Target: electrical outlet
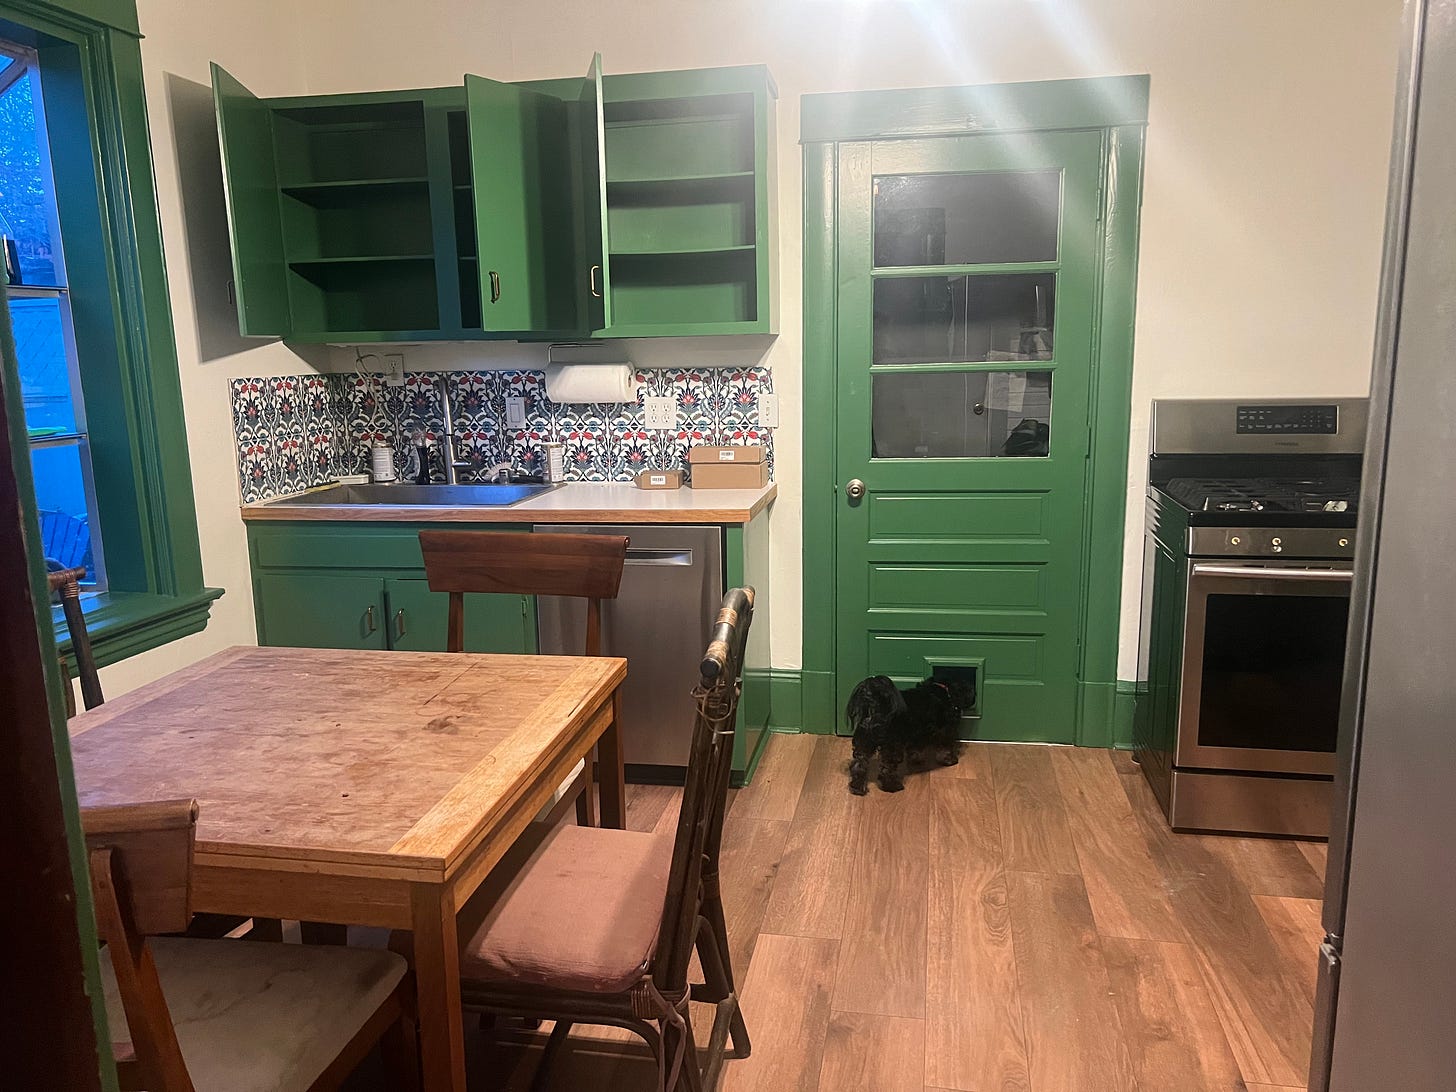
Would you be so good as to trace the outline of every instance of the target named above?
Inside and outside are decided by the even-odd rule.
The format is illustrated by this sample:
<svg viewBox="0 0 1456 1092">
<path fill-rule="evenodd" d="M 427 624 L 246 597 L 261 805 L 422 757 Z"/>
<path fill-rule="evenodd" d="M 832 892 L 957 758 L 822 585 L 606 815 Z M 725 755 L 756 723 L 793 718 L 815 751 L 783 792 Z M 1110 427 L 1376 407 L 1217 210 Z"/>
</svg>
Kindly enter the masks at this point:
<svg viewBox="0 0 1456 1092">
<path fill-rule="evenodd" d="M 676 427 L 677 421 L 678 403 L 674 396 L 648 396 L 644 398 L 645 426 L 650 429 L 671 429 Z"/>
<path fill-rule="evenodd" d="M 523 428 L 527 425 L 524 397 L 515 396 L 505 398 L 506 422 L 509 427 L 518 428 Z"/>
<path fill-rule="evenodd" d="M 404 357 L 402 353 L 387 353 L 380 356 L 382 367 L 384 384 L 388 386 L 402 386 L 405 380 L 404 373 Z"/>
<path fill-rule="evenodd" d="M 759 392 L 758 397 L 758 410 L 759 426 L 767 428 L 775 428 L 779 426 L 779 404 L 777 394 L 770 392 Z"/>
</svg>

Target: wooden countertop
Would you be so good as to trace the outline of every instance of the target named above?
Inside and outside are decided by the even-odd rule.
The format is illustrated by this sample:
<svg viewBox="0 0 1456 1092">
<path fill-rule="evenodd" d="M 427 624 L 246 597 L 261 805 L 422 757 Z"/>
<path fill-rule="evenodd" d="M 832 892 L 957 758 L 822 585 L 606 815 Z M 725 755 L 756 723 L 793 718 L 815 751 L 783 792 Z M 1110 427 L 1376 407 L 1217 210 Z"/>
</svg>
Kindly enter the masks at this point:
<svg viewBox="0 0 1456 1092">
<path fill-rule="evenodd" d="M 245 521 L 434 522 L 534 523 L 663 523 L 747 523 L 764 510 L 776 498 L 776 484 L 757 489 L 645 490 L 628 483 L 566 483 L 558 488 L 508 507 L 482 506 L 418 505 L 279 504 L 276 500 L 243 505 L 240 512 Z"/>
</svg>

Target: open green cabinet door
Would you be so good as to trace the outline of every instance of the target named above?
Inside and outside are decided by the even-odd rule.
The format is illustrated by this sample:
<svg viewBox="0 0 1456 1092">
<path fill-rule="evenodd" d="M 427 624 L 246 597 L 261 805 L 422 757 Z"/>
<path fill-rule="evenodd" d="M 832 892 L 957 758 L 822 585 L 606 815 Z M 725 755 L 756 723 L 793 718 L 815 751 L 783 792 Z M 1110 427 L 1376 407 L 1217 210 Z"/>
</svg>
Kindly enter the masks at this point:
<svg viewBox="0 0 1456 1092">
<path fill-rule="evenodd" d="M 235 297 L 241 333 L 248 336 L 287 336 L 292 330 L 283 242 L 271 109 L 214 62 L 211 71 L 223 171 L 225 200 L 229 221 Z"/>
<path fill-rule="evenodd" d="M 585 215 L 584 238 L 589 278 L 589 327 L 595 334 L 605 331 L 611 324 L 609 221 L 607 202 L 607 176 L 602 57 L 598 52 L 593 58 L 584 82 L 580 100 L 581 154 L 583 195 Z"/>
<path fill-rule="evenodd" d="M 482 329 L 493 334 L 524 337 L 578 336 L 587 332 L 587 318 L 582 312 L 578 272 L 577 215 L 575 203 L 573 138 L 567 104 L 556 97 L 468 74 L 465 78 L 471 168 L 480 274 Z"/>
</svg>

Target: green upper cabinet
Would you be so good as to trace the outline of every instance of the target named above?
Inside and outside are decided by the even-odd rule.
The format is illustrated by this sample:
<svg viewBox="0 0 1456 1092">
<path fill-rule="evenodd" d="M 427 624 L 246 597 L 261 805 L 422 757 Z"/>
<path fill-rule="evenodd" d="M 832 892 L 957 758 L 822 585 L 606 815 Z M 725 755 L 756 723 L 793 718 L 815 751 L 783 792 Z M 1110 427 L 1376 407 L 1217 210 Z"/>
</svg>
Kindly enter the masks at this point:
<svg viewBox="0 0 1456 1092">
<path fill-rule="evenodd" d="M 277 181 L 270 112 L 266 105 L 215 63 L 211 68 L 216 113 L 222 151 L 224 191 L 229 220 L 234 225 L 248 225 L 245 232 L 233 231 L 233 293 L 237 306 L 241 334 L 253 336 L 284 336 L 291 331 Z"/>
<path fill-rule="evenodd" d="M 580 335 L 589 331 L 581 307 L 584 294 L 579 242 L 578 197 L 573 188 L 579 152 L 573 148 L 572 112 L 578 103 L 517 86 L 468 75 L 465 79 L 470 166 L 478 260 L 481 325 L 485 332 L 504 336 Z"/>
<path fill-rule="evenodd" d="M 262 99 L 214 64 L 213 80 L 233 251 L 235 293 L 242 333 L 318 343 L 481 339 L 545 339 L 774 332 L 774 86 L 766 68 L 750 67 L 603 77 L 599 54 L 585 76 L 513 85 L 467 75 L 464 87 Z"/>
<path fill-rule="evenodd" d="M 776 333 L 775 112 L 777 89 L 764 66 L 741 67 L 610 76 L 604 80 L 605 238 L 610 243 L 604 283 L 606 321 L 601 333 L 610 337 Z"/>
</svg>

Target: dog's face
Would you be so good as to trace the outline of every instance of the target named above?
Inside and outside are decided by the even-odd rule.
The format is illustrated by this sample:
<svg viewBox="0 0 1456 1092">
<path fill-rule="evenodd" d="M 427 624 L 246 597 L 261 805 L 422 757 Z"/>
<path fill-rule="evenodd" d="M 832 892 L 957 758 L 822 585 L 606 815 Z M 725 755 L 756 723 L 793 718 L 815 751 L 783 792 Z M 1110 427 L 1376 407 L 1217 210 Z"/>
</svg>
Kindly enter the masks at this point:
<svg viewBox="0 0 1456 1092">
<path fill-rule="evenodd" d="M 945 681 L 946 691 L 952 703 L 963 713 L 967 712 L 974 708 L 976 697 L 976 688 L 974 684 L 963 679 L 956 678 Z"/>
</svg>

